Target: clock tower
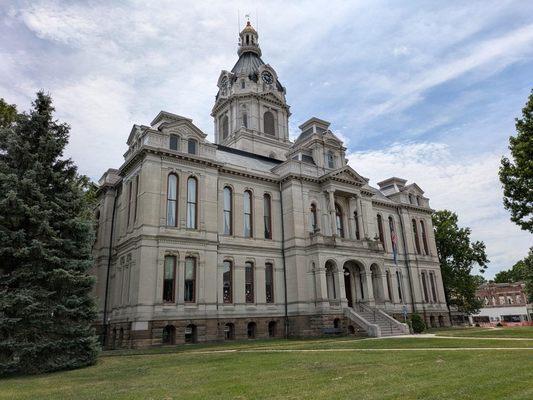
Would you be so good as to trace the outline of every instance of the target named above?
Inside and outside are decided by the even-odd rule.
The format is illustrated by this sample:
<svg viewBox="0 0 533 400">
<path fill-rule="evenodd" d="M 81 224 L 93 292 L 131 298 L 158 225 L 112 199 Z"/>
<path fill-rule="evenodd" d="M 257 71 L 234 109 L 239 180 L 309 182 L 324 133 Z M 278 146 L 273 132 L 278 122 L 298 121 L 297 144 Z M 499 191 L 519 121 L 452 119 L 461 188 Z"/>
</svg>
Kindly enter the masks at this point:
<svg viewBox="0 0 533 400">
<path fill-rule="evenodd" d="M 215 143 L 282 160 L 285 160 L 287 152 L 291 144 L 288 133 L 288 119 L 290 111 L 285 98 L 286 90 L 280 82 L 275 71 L 269 64 L 265 64 L 261 58 L 262 53 L 258 41 L 258 34 L 249 21 L 239 35 L 238 59 L 231 71 L 222 70 L 217 83 L 218 91 L 213 109 L 211 114 L 214 119 L 215 135 Z"/>
</svg>

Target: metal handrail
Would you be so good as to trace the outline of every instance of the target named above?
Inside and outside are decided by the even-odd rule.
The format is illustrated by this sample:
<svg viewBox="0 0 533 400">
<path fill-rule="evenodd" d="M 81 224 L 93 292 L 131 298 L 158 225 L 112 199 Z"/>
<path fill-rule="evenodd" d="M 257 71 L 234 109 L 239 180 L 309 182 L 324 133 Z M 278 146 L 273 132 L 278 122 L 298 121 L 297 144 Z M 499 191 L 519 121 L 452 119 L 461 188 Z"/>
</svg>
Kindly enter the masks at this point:
<svg viewBox="0 0 533 400">
<path fill-rule="evenodd" d="M 377 319 L 376 315 L 377 311 L 376 309 L 365 304 L 360 302 L 355 302 L 355 304 L 359 310 L 364 312 L 364 311 L 372 313 L 373 321 L 371 322 L 376 323 Z M 388 319 L 382 318 L 382 321 L 386 321 L 388 323 L 390 332 L 392 335 L 393 331 L 393 326 L 392 322 Z"/>
</svg>

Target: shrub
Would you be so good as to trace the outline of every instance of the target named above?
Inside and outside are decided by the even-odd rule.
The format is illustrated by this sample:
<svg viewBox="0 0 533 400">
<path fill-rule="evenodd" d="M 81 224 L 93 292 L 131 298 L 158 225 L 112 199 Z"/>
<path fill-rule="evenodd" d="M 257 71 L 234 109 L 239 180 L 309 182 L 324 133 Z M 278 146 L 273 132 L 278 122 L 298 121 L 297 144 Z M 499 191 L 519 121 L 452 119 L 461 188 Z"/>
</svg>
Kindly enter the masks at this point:
<svg viewBox="0 0 533 400">
<path fill-rule="evenodd" d="M 420 315 L 418 314 L 413 314 L 410 319 L 410 325 L 414 333 L 421 333 L 426 329 L 426 325 L 424 321 Z"/>
<path fill-rule="evenodd" d="M 499 322 L 495 325 L 498 327 L 503 327 L 503 325 Z"/>
</svg>

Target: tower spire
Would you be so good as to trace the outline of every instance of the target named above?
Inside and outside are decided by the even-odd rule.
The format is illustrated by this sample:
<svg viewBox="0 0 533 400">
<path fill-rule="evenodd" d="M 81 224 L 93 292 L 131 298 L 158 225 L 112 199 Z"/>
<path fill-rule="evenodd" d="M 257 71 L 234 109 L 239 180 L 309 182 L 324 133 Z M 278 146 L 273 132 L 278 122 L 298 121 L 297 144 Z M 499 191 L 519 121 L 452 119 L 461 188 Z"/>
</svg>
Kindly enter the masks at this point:
<svg viewBox="0 0 533 400">
<path fill-rule="evenodd" d="M 258 34 L 256 30 L 252 26 L 249 19 L 249 15 L 246 15 L 247 20 L 246 25 L 243 30 L 239 34 L 239 40 L 238 55 L 248 52 L 252 52 L 256 54 L 260 57 L 261 55 L 261 50 L 258 43 Z"/>
</svg>

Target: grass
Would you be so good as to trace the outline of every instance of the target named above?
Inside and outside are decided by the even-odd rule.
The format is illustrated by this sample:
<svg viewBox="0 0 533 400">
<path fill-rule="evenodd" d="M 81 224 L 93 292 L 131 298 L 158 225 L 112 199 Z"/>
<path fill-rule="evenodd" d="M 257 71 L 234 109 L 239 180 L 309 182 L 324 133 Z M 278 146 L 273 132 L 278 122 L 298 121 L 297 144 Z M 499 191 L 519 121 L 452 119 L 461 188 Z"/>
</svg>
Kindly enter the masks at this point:
<svg viewBox="0 0 533 400">
<path fill-rule="evenodd" d="M 475 328 L 451 329 L 436 331 L 436 336 L 473 337 L 477 337 L 518 338 L 522 338 L 533 339 L 533 327 L 529 326 L 519 326 L 517 327 L 493 328 Z"/>
<path fill-rule="evenodd" d="M 211 345 L 179 346 L 145 350 L 108 353 L 101 357 L 97 365 L 81 370 L 62 372 L 32 377 L 17 377 L 0 381 L 0 399 L 246 399 L 419 399 L 528 399 L 533 398 L 533 388 L 531 384 L 533 360 L 533 340 L 491 339 L 486 336 L 477 339 L 447 338 L 395 338 L 374 340 L 345 338 L 302 340 L 253 341 Z M 510 335 L 530 337 L 533 328 L 517 331 L 512 327 Z M 484 349 L 450 351 L 449 348 L 480 348 Z M 473 336 L 462 331 L 453 331 L 464 336 Z M 402 351 L 398 349 L 421 349 L 416 351 Z"/>
</svg>

